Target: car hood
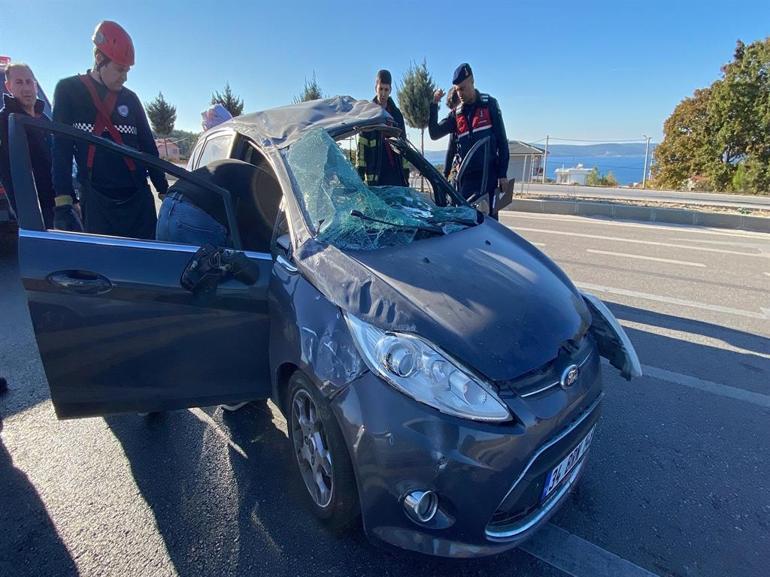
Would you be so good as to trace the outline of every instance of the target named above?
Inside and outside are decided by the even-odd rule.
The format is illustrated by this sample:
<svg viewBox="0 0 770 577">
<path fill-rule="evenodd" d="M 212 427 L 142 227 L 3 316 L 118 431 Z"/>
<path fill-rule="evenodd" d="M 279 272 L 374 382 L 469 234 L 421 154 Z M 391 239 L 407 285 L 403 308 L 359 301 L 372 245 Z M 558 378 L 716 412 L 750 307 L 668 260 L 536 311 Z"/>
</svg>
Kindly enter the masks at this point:
<svg viewBox="0 0 770 577">
<path fill-rule="evenodd" d="M 344 251 L 312 241 L 300 247 L 295 258 L 303 273 L 326 297 L 344 310 L 382 329 L 418 334 L 492 381 L 510 380 L 552 361 L 565 341 L 580 339 L 589 327 L 591 316 L 580 294 L 562 271 L 548 258 L 518 235 L 491 219 L 486 219 L 483 223 L 452 234 L 418 241 L 404 246 L 365 251 Z"/>
</svg>

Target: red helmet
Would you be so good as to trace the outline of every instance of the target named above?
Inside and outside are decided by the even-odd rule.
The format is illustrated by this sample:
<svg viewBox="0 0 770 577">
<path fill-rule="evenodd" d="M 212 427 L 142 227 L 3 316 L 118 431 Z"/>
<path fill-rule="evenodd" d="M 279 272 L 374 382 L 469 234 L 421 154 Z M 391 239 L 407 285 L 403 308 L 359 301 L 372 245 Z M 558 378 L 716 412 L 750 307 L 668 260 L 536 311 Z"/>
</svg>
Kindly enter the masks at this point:
<svg viewBox="0 0 770 577">
<path fill-rule="evenodd" d="M 128 33 L 118 24 L 112 21 L 102 21 L 97 26 L 93 35 L 92 40 L 95 45 L 106 57 L 120 65 L 127 66 L 134 66 L 134 49 L 132 40 Z"/>
</svg>

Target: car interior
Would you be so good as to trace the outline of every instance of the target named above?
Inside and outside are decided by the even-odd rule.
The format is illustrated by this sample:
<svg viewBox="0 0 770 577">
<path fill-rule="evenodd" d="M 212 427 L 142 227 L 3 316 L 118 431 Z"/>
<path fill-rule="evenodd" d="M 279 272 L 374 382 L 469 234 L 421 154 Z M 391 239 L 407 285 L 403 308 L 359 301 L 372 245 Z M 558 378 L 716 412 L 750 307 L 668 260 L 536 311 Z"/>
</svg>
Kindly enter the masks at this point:
<svg viewBox="0 0 770 577">
<path fill-rule="evenodd" d="M 242 240 L 244 249 L 259 252 L 270 252 L 270 245 L 279 211 L 282 198 L 282 191 L 279 183 L 270 165 L 262 154 L 254 146 L 248 145 L 245 151 L 245 161 L 255 166 L 254 175 L 247 184 L 250 188 L 251 194 L 247 196 L 251 202 L 247 204 L 240 204 L 236 209 L 236 217 Z"/>
</svg>

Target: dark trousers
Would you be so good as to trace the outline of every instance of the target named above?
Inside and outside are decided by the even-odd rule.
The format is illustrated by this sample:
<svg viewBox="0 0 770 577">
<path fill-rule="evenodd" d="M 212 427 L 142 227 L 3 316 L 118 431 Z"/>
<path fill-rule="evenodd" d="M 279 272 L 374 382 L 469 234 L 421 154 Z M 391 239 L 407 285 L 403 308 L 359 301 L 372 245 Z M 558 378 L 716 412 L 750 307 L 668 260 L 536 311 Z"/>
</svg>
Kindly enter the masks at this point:
<svg viewBox="0 0 770 577">
<path fill-rule="evenodd" d="M 42 190 L 38 190 L 38 199 L 44 223 L 46 229 L 53 229 L 54 213 L 55 204 L 54 197 L 54 193 L 52 189 L 44 189 Z M 9 188 L 5 188 L 6 195 L 13 213 L 18 221 L 18 211 L 14 194 Z"/>
<path fill-rule="evenodd" d="M 157 219 L 154 200 L 149 187 L 146 183 L 144 187 L 121 189 L 98 190 L 91 186 L 84 186 L 81 192 L 81 204 L 85 231 L 91 233 L 139 239 L 155 239 Z"/>
</svg>

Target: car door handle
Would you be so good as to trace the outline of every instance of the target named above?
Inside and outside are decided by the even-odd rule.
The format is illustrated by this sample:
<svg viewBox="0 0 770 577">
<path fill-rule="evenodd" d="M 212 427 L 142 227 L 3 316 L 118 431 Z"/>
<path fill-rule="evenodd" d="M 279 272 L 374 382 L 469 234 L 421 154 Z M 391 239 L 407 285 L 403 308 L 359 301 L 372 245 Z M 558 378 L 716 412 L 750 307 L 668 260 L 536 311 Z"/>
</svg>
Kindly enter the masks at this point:
<svg viewBox="0 0 770 577">
<path fill-rule="evenodd" d="M 67 270 L 65 271 L 58 271 L 48 275 L 47 280 L 53 285 L 66 291 L 79 294 L 92 295 L 100 294 L 110 291 L 113 285 L 110 280 L 103 276 L 90 271 L 74 270 Z"/>
</svg>

